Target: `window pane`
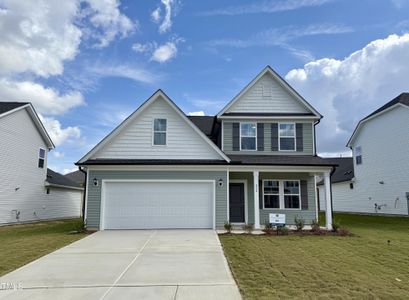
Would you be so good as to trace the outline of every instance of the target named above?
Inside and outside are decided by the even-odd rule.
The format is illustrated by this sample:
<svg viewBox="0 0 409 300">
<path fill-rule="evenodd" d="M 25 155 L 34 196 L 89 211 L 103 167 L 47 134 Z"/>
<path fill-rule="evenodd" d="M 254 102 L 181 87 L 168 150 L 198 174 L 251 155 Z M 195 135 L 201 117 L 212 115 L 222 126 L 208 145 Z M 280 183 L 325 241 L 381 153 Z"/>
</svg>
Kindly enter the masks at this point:
<svg viewBox="0 0 409 300">
<path fill-rule="evenodd" d="M 242 137 L 241 140 L 241 149 L 244 150 L 255 150 L 256 148 L 256 138 L 252 137 Z"/>
<path fill-rule="evenodd" d="M 284 194 L 299 194 L 299 182 L 297 181 L 284 181 Z"/>
<path fill-rule="evenodd" d="M 285 195 L 284 198 L 285 208 L 296 208 L 296 209 L 300 208 L 300 205 L 299 196 L 293 195 Z"/>
<path fill-rule="evenodd" d="M 362 156 L 356 156 L 356 163 L 357 165 L 362 164 Z"/>
<path fill-rule="evenodd" d="M 43 149 L 39 149 L 39 157 L 43 159 L 45 158 L 45 150 Z"/>
<path fill-rule="evenodd" d="M 278 194 L 279 192 L 279 182 L 277 181 L 264 181 L 264 193 L 271 194 Z"/>
<path fill-rule="evenodd" d="M 241 123 L 241 135 L 244 136 L 256 136 L 256 124 L 254 123 Z"/>
<path fill-rule="evenodd" d="M 155 119 L 154 122 L 154 131 L 166 131 L 167 120 L 165 119 Z"/>
<path fill-rule="evenodd" d="M 264 208 L 279 208 L 279 196 L 277 195 L 264 195 Z"/>
<path fill-rule="evenodd" d="M 360 146 L 359 146 L 355 148 L 355 155 L 357 156 L 361 156 L 362 152 L 362 150 Z"/>
<path fill-rule="evenodd" d="M 280 138 L 280 150 L 295 150 L 295 139 L 293 138 Z"/>
<path fill-rule="evenodd" d="M 159 132 L 155 132 L 154 135 L 154 145 L 166 145 L 166 133 Z"/>
<path fill-rule="evenodd" d="M 293 137 L 295 136 L 295 125 L 293 124 L 280 124 L 280 136 Z"/>
<path fill-rule="evenodd" d="M 44 168 L 44 159 L 41 159 L 41 157 L 38 161 L 38 167 L 40 168 Z"/>
</svg>

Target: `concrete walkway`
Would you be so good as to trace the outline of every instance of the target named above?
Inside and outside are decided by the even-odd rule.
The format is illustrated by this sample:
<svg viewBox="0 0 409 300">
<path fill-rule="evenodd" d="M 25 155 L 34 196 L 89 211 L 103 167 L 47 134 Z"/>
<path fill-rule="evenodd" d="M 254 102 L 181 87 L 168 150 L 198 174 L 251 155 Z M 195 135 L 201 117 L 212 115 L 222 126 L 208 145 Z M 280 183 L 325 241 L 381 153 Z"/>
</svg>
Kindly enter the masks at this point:
<svg viewBox="0 0 409 300">
<path fill-rule="evenodd" d="M 20 285 L 23 289 L 13 290 L 2 290 L 0 285 L 0 299 L 144 299 L 241 299 L 239 292 L 228 266 L 216 233 L 211 230 L 120 230 L 116 231 L 100 231 L 37 260 L 0 278 L 0 284 L 10 284 Z"/>
</svg>

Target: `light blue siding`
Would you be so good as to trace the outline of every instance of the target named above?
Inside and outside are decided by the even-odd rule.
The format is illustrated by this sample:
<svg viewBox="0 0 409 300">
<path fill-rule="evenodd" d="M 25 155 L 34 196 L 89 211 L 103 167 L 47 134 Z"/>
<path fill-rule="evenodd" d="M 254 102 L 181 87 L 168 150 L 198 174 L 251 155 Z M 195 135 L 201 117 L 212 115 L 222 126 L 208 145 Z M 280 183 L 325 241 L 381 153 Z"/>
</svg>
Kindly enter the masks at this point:
<svg viewBox="0 0 409 300">
<path fill-rule="evenodd" d="M 227 171 L 127 171 L 105 170 L 90 170 L 88 180 L 87 225 L 88 228 L 92 228 L 99 229 L 100 221 L 101 195 L 101 183 L 97 186 L 93 186 L 93 179 L 96 178 L 101 182 L 102 179 L 163 179 L 186 180 L 214 180 L 216 183 L 215 189 L 216 203 L 216 228 L 222 228 L 227 218 Z M 217 181 L 222 178 L 224 184 L 222 187 L 218 186 Z M 181 196 L 183 196 L 183 191 L 181 191 Z"/>
</svg>

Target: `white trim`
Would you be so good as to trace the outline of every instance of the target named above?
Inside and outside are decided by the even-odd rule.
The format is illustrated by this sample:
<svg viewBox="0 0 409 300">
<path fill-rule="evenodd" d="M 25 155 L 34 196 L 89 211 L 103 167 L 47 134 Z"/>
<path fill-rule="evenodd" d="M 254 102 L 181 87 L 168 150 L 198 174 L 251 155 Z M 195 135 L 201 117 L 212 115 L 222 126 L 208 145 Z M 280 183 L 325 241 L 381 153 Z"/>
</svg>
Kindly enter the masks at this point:
<svg viewBox="0 0 409 300">
<path fill-rule="evenodd" d="M 315 205 L 316 221 L 318 222 L 319 217 L 318 202 L 317 187 L 318 189 L 317 184 L 317 176 L 314 176 L 314 187 L 315 201 Z"/>
<path fill-rule="evenodd" d="M 101 179 L 101 196 L 100 219 L 100 230 L 105 230 L 105 223 L 103 218 L 105 211 L 105 207 L 106 195 L 105 197 L 106 189 L 105 184 L 111 182 L 154 182 L 152 183 L 159 182 L 168 182 L 173 183 L 171 182 L 187 183 L 191 182 L 196 183 L 211 183 L 213 188 L 213 202 L 212 200 L 213 220 L 212 219 L 213 228 L 211 229 L 216 229 L 216 184 L 215 180 L 194 180 L 176 179 L 178 180 L 170 179 Z"/>
<path fill-rule="evenodd" d="M 280 180 L 276 179 L 262 179 L 262 209 L 265 210 L 273 210 L 280 209 L 281 207 L 281 196 L 280 198 L 281 191 L 280 184 Z M 265 181 L 277 181 L 278 183 L 279 192 L 278 190 L 279 204 L 279 208 L 267 208 L 265 207 L 264 196 L 266 195 L 264 192 L 264 187 Z M 275 194 L 267 194 L 268 195 L 277 195 Z"/>
<path fill-rule="evenodd" d="M 257 151 L 257 146 L 258 148 L 257 141 L 257 122 L 240 122 L 239 125 L 239 147 L 240 151 Z M 242 137 L 253 138 L 253 136 L 242 136 L 241 129 L 241 125 L 243 124 L 255 124 L 255 137 L 254 135 L 255 141 L 255 149 L 242 149 L 241 140 Z"/>
<path fill-rule="evenodd" d="M 227 169 L 226 179 L 227 181 L 227 191 L 226 195 L 227 193 L 227 199 L 226 197 L 227 201 L 226 200 L 227 204 L 227 213 L 226 220 L 229 224 L 230 220 L 230 214 L 229 209 L 230 211 L 229 200 L 229 190 L 230 174 L 229 169 Z"/>
<path fill-rule="evenodd" d="M 294 210 L 294 211 L 298 210 L 302 210 L 302 206 L 301 185 L 301 180 L 297 179 L 264 179 L 263 177 L 262 182 L 262 192 L 263 210 L 283 210 L 290 211 Z M 278 181 L 279 183 L 279 208 L 265 208 L 264 203 L 264 181 Z M 289 181 L 298 182 L 299 190 L 298 197 L 299 195 L 299 208 L 286 208 L 284 199 L 285 195 L 298 195 L 296 194 L 285 194 L 284 191 L 284 183 L 285 181 Z"/>
<path fill-rule="evenodd" d="M 347 147 L 352 147 L 354 140 L 360 129 L 366 122 L 371 120 L 377 117 L 382 114 L 390 111 L 399 106 L 409 109 L 409 106 L 407 106 L 401 103 L 396 103 L 396 104 L 373 115 L 367 118 L 360 121 L 359 122 L 353 132 L 346 146 Z"/>
<path fill-rule="evenodd" d="M 221 150 L 224 151 L 224 123 L 222 120 L 221 125 Z"/>
<path fill-rule="evenodd" d="M 166 118 L 153 118 L 152 123 L 152 146 L 155 147 L 166 147 L 168 143 L 168 122 Z M 165 133 L 165 144 L 163 145 L 158 145 L 154 144 L 154 136 L 155 132 L 160 133 Z M 166 130 L 164 131 L 155 131 L 154 126 L 155 120 L 165 120 L 166 122 Z"/>
<path fill-rule="evenodd" d="M 70 186 L 64 185 L 62 185 L 50 183 L 47 180 L 45 183 L 45 187 L 53 187 L 60 188 L 71 189 L 81 191 L 83 191 L 83 188 Z"/>
<path fill-rule="evenodd" d="M 312 132 L 313 145 L 312 143 L 313 151 L 313 155 L 316 155 L 316 151 L 315 146 L 316 148 L 315 141 L 315 128 L 314 123 L 311 123 L 312 129 L 311 133 Z"/>
<path fill-rule="evenodd" d="M 244 94 L 259 81 L 259 79 L 267 73 L 271 74 L 273 78 L 297 100 L 305 106 L 309 110 L 315 115 L 315 119 L 323 117 L 303 98 L 282 78 L 269 66 L 266 66 L 257 76 L 226 105 L 217 115 L 218 118 L 224 113 Z"/>
<path fill-rule="evenodd" d="M 297 132 L 296 131 L 296 123 L 294 122 L 279 122 L 278 125 L 278 151 L 281 152 L 296 152 L 297 147 L 296 142 L 297 142 L 296 139 Z M 283 125 L 281 124 L 286 125 L 294 125 L 294 150 L 282 150 L 281 147 L 281 143 L 280 138 L 281 140 L 280 131 L 280 125 Z M 293 138 L 290 136 L 283 136 L 283 138 Z"/>
<path fill-rule="evenodd" d="M 185 115 L 175 103 L 171 101 L 169 97 L 162 91 L 158 90 L 135 111 L 110 133 L 103 139 L 92 149 L 78 161 L 81 163 L 90 158 L 105 145 L 110 141 L 124 128 L 129 124 L 146 109 L 150 105 L 155 101 L 161 97 L 166 101 L 182 119 L 205 141 L 225 160 L 230 163 L 230 158 L 226 156 L 220 148 L 219 148 Z"/>
<path fill-rule="evenodd" d="M 244 185 L 244 194 L 245 214 L 244 223 L 231 223 L 236 225 L 241 224 L 248 224 L 248 187 L 248 183 L 247 179 L 232 179 L 231 181 L 230 179 L 229 185 L 230 187 L 230 183 L 243 183 Z M 228 211 L 229 216 L 230 215 L 230 211 Z M 230 199 L 228 197 L 228 203 Z"/>
<path fill-rule="evenodd" d="M 333 229 L 332 228 L 332 208 L 331 204 L 332 204 L 330 185 L 331 187 L 330 176 L 330 172 L 325 172 L 324 175 L 324 184 L 326 200 L 326 208 L 325 212 L 326 220 L 326 228 L 329 230 Z"/>
<path fill-rule="evenodd" d="M 260 218 L 259 199 L 259 194 L 260 190 L 259 183 L 259 170 L 255 170 L 254 172 L 253 170 L 253 180 L 254 204 L 254 228 L 256 229 L 260 229 Z"/>
<path fill-rule="evenodd" d="M 41 168 L 42 169 L 47 168 L 47 160 L 46 162 L 47 153 L 46 149 L 42 148 L 44 147 L 39 147 L 38 153 L 37 168 Z M 40 160 L 41 159 L 43 160 L 43 167 L 39 167 L 38 164 Z M 41 158 L 40 156 L 40 150 L 43 150 L 44 152 L 44 158 Z"/>
<path fill-rule="evenodd" d="M 86 177 L 86 181 L 85 196 L 84 218 L 84 219 L 87 223 L 87 211 L 88 203 L 88 199 L 89 191 L 88 193 L 89 185 L 89 170 L 87 167 L 86 171 L 87 173 Z"/>
</svg>

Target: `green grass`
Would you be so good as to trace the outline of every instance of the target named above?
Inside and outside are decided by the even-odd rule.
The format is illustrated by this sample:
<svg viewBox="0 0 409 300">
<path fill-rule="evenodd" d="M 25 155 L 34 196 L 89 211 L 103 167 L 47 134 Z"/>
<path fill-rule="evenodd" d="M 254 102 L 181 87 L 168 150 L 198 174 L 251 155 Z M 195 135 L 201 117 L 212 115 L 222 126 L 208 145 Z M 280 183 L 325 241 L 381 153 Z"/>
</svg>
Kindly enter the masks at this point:
<svg viewBox="0 0 409 300">
<path fill-rule="evenodd" d="M 351 298 L 360 299 L 409 299 L 409 218 L 400 218 L 336 214 L 335 219 L 339 221 L 341 225 L 349 228 L 356 235 L 352 237 L 320 236 L 269 236 L 221 235 L 220 239 L 234 276 L 245 299 L 347 299 Z"/>
<path fill-rule="evenodd" d="M 69 234 L 69 232 L 77 229 L 81 221 L 77 219 L 65 220 L 44 222 L 32 224 L 7 226 L 5 227 L 0 227 L 0 276 L 1 276 L 26 264 L 36 259 L 60 248 L 84 237 L 86 233 L 76 234 Z"/>
</svg>

